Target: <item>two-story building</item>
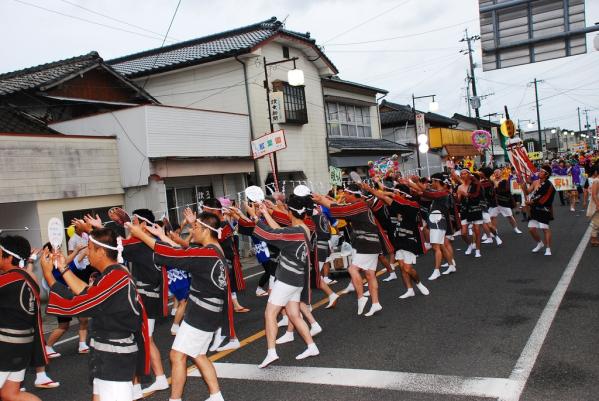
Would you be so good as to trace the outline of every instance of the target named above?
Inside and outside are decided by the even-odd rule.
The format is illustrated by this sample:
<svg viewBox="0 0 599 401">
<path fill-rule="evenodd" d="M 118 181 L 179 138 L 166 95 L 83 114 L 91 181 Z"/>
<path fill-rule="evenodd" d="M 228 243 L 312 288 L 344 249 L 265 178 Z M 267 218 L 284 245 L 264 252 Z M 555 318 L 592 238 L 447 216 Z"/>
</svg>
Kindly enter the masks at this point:
<svg viewBox="0 0 599 401">
<path fill-rule="evenodd" d="M 153 104 L 155 100 L 134 83 L 125 78 L 104 63 L 96 52 L 85 55 L 12 72 L 0 74 L 0 176 L 0 231 L 13 232 L 28 238 L 33 246 L 40 247 L 47 239 L 47 222 L 52 217 L 59 217 L 67 226 L 73 217 L 81 217 L 86 213 L 98 213 L 106 220 L 109 207 L 125 205 L 116 136 L 99 137 L 84 135 L 89 129 L 81 129 L 67 136 L 47 126 L 49 122 L 102 112 L 113 111 L 139 104 Z"/>
<path fill-rule="evenodd" d="M 403 168 L 406 173 L 410 174 L 414 174 L 418 171 L 417 158 L 418 146 L 416 137 L 415 120 L 415 112 L 411 105 L 403 105 L 383 100 L 379 106 L 382 131 L 382 138 L 397 143 L 402 144 L 413 152 L 403 157 Z M 435 149 L 431 148 L 426 154 L 420 154 L 420 161 L 421 169 L 419 173 L 431 174 L 443 170 L 444 162 L 443 146 Z M 457 126 L 458 122 L 451 118 L 432 112 L 422 112 L 416 109 L 416 113 L 420 113 L 424 114 L 425 126 L 427 135 L 432 128 L 451 128 Z M 431 143 L 429 136 L 429 144 Z"/>
<path fill-rule="evenodd" d="M 220 148 L 233 146 L 232 142 L 246 148 L 245 156 L 250 154 L 249 138 L 255 139 L 269 132 L 269 113 L 265 85 L 272 91 L 282 91 L 284 98 L 286 123 L 274 124 L 274 130 L 285 129 L 287 148 L 277 152 L 279 180 L 308 180 L 314 182 L 328 182 L 328 174 L 325 121 L 321 78 L 333 76 L 338 70 L 307 33 L 298 33 L 284 29 L 283 24 L 274 18 L 244 27 L 192 40 L 141 52 L 109 61 L 117 71 L 141 85 L 164 105 L 200 109 L 215 112 L 223 112 L 246 116 L 249 122 L 248 131 L 242 135 L 224 130 L 218 135 L 220 142 L 214 145 Z M 268 157 L 255 162 L 255 168 L 260 184 L 271 180 L 271 167 Z M 303 71 L 305 85 L 291 86 L 288 82 L 288 71 L 295 67 Z M 275 65 L 267 65 L 278 61 L 285 61 Z"/>
<path fill-rule="evenodd" d="M 328 141 L 329 164 L 342 169 L 347 175 L 351 170 L 356 171 L 363 176 L 367 175 L 368 161 L 373 161 L 396 154 L 400 156 L 413 152 L 407 146 L 382 138 L 381 127 L 381 119 L 378 110 L 378 102 L 377 95 L 387 95 L 386 90 L 344 80 L 334 76 L 330 78 L 322 78 L 323 93 L 326 109 L 326 118 Z"/>
</svg>

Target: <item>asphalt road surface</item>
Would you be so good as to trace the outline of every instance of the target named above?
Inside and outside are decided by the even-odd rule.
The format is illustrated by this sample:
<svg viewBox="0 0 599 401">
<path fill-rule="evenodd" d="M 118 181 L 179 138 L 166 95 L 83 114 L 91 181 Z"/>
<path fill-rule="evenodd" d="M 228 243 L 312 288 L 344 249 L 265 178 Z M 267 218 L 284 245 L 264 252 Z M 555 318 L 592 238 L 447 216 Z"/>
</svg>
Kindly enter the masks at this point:
<svg viewBox="0 0 599 401">
<path fill-rule="evenodd" d="M 530 253 L 535 243 L 526 233 L 514 234 L 504 220 L 499 223 L 504 245 L 483 245 L 483 256 L 480 260 L 463 254 L 464 246 L 460 239 L 454 242 L 458 272 L 433 282 L 426 280 L 432 271 L 432 254 L 419 258 L 416 268 L 432 294 L 403 300 L 397 298 L 405 291 L 400 280 L 380 284 L 382 312 L 370 318 L 356 316 L 356 301 L 353 293 L 342 297 L 334 310 L 324 310 L 321 293 L 316 293 L 315 316 L 324 330 L 315 340 L 321 352 L 320 356 L 301 361 L 294 359 L 306 347 L 299 337 L 292 343 L 278 346 L 279 362 L 264 370 L 256 369 L 266 353 L 262 316 L 266 299 L 254 297 L 258 267 L 247 269 L 248 292 L 240 297 L 242 303 L 251 309 L 250 313 L 236 315 L 236 328 L 243 347 L 233 352 L 214 354 L 223 395 L 228 400 L 250 401 L 359 400 L 469 401 L 494 399 L 504 401 L 527 400 L 597 400 L 599 391 L 599 249 L 588 247 L 588 221 L 581 210 L 572 214 L 567 207 L 556 206 L 556 221 L 552 224 L 554 237 L 551 257 Z M 34 391 L 44 400 L 89 400 L 91 395 L 86 356 L 76 354 L 76 339 L 55 347 L 63 356 L 52 361 L 48 369 L 52 378 L 62 383 L 58 389 Z M 170 335 L 170 318 L 157 323 L 155 338 L 161 350 L 167 374 L 170 370 L 168 352 L 173 339 Z M 184 395 L 185 400 L 202 400 L 208 397 L 207 388 L 191 367 Z M 147 400 L 168 400 L 168 390 L 148 396 Z M 347 285 L 347 278 L 342 277 L 332 289 L 339 291 Z M 33 389 L 33 375 L 27 375 L 26 388 Z M 64 338 L 76 334 L 73 328 Z M 526 223 L 518 222 L 524 231 Z"/>
</svg>

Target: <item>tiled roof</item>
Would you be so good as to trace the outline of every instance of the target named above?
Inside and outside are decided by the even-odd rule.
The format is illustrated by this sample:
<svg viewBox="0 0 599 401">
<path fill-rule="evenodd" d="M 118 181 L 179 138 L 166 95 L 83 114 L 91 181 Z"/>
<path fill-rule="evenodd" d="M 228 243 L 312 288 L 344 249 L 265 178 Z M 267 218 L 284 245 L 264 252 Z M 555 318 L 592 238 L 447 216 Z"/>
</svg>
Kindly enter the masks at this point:
<svg viewBox="0 0 599 401">
<path fill-rule="evenodd" d="M 387 94 L 388 92 L 387 90 L 358 83 L 350 81 L 340 79 L 340 78 L 336 76 L 332 76 L 334 77 L 326 78 L 321 79 L 326 82 L 330 82 L 343 84 L 351 86 L 368 90 L 374 92 L 382 94 Z"/>
<path fill-rule="evenodd" d="M 408 152 L 412 152 L 409 148 L 403 145 L 384 139 L 362 138 L 338 137 L 331 137 L 329 140 L 329 147 L 342 150 L 390 150 Z"/>
<path fill-rule="evenodd" d="M 102 62 L 101 58 L 96 51 L 84 55 L 41 65 L 20 70 L 2 74 L 0 74 L 0 96 L 6 95 L 24 90 L 37 88 L 57 82 L 65 78 L 82 70 Z"/>
<path fill-rule="evenodd" d="M 385 106 L 394 110 L 394 111 L 380 113 L 382 126 L 393 126 L 399 124 L 412 123 L 413 125 L 414 119 L 413 110 L 411 106 L 407 105 L 403 105 L 383 100 L 380 106 L 383 107 Z M 425 113 L 425 121 L 426 121 L 433 125 L 437 125 L 445 127 L 448 126 L 453 126 L 458 124 L 457 120 L 436 113 L 426 112 L 415 110 L 419 113 Z"/>
<path fill-rule="evenodd" d="M 456 113 L 455 114 L 454 112 L 453 119 L 466 122 L 476 125 L 476 117 L 470 117 Z M 500 127 L 500 124 L 492 122 L 487 121 L 489 120 L 479 118 L 479 126 L 484 129 L 489 129 L 492 127 Z"/>
<path fill-rule="evenodd" d="M 334 69 L 336 69 L 330 60 L 315 46 L 315 40 L 311 39 L 308 33 L 304 34 L 283 29 L 283 24 L 274 17 L 267 20 L 251 25 L 191 40 L 122 57 L 108 61 L 117 71 L 124 75 L 132 78 L 199 64 L 220 59 L 231 57 L 249 52 L 256 46 L 277 34 L 281 33 L 303 41 L 315 47 L 320 56 Z"/>
<path fill-rule="evenodd" d="M 58 132 L 50 128 L 43 122 L 27 114 L 12 108 L 5 106 L 0 106 L 0 133 L 16 133 L 39 134 L 59 134 Z"/>
</svg>

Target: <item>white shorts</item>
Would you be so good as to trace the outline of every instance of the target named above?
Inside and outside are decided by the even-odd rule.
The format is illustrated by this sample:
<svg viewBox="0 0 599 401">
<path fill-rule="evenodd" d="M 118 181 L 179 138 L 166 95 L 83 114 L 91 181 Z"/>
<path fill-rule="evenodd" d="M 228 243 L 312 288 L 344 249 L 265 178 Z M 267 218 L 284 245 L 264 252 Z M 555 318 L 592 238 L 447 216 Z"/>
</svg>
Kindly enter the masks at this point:
<svg viewBox="0 0 599 401">
<path fill-rule="evenodd" d="M 271 304 L 283 307 L 287 305 L 288 302 L 300 302 L 300 299 L 303 287 L 297 287 L 289 285 L 280 281 L 276 281 L 269 296 L 268 301 Z"/>
<path fill-rule="evenodd" d="M 487 212 L 483 212 L 483 223 L 487 224 L 490 223 L 491 223 L 491 217 L 489 213 Z"/>
<path fill-rule="evenodd" d="M 505 217 L 510 217 L 513 215 L 512 210 L 511 208 L 501 206 L 497 206 L 497 207 L 489 209 L 489 213 L 492 217 L 496 217 L 500 214 Z"/>
<path fill-rule="evenodd" d="M 25 369 L 22 370 L 14 372 L 6 371 L 0 371 L 0 387 L 1 389 L 4 385 L 6 381 L 10 381 L 19 383 L 23 381 L 24 381 L 25 373 Z"/>
<path fill-rule="evenodd" d="M 133 401 L 133 385 L 131 381 L 126 382 L 108 381 L 95 378 L 93 380 L 93 394 L 99 396 L 99 401 Z"/>
<path fill-rule="evenodd" d="M 549 225 L 544 223 L 542 223 L 536 220 L 529 220 L 528 225 L 529 228 L 548 229 L 549 229 Z"/>
<path fill-rule="evenodd" d="M 358 253 L 353 249 L 351 265 L 354 265 L 358 267 L 363 270 L 371 270 L 376 271 L 378 264 L 378 254 L 366 254 Z"/>
<path fill-rule="evenodd" d="M 482 225 L 484 222 L 484 220 L 469 221 L 464 219 L 465 220 L 461 220 L 461 224 L 464 226 L 465 225 L 475 224 L 476 225 Z"/>
<path fill-rule="evenodd" d="M 444 244 L 446 233 L 446 231 L 441 229 L 430 229 L 429 238 L 430 236 L 430 243 L 433 244 Z"/>
<path fill-rule="evenodd" d="M 148 326 L 149 336 L 152 337 L 154 332 L 156 319 L 149 319 L 148 317 Z"/>
<path fill-rule="evenodd" d="M 403 250 L 397 250 L 395 254 L 395 259 L 399 261 L 403 261 L 404 263 L 412 265 L 416 264 L 416 255 L 409 251 Z"/>
<path fill-rule="evenodd" d="M 191 357 L 195 358 L 201 355 L 206 355 L 214 334 L 215 333 L 200 330 L 191 326 L 184 321 L 183 321 L 176 335 L 175 339 L 171 348 L 176 351 L 178 351 Z"/>
</svg>

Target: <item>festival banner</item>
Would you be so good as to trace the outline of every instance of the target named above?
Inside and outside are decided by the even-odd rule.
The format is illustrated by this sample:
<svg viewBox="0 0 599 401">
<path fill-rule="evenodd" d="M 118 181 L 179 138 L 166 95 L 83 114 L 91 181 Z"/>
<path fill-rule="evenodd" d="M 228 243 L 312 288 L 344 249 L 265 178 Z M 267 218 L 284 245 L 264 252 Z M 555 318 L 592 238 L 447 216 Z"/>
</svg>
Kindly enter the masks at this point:
<svg viewBox="0 0 599 401">
<path fill-rule="evenodd" d="M 523 192 L 520 184 L 514 179 L 513 178 L 510 182 L 510 189 L 512 194 L 517 195 L 523 195 Z"/>
<path fill-rule="evenodd" d="M 329 166 L 330 182 L 331 186 L 342 186 L 342 170 L 339 168 L 333 166 Z"/>
<path fill-rule="evenodd" d="M 555 188 L 556 191 L 571 191 L 575 189 L 575 187 L 573 184 L 572 177 L 570 176 L 550 176 L 549 179 L 552 183 Z"/>
<path fill-rule="evenodd" d="M 285 130 L 279 130 L 265 135 L 252 141 L 251 142 L 252 153 L 254 159 L 258 159 L 267 155 L 274 152 L 285 149 L 287 147 L 285 137 Z"/>
</svg>

